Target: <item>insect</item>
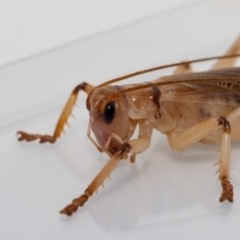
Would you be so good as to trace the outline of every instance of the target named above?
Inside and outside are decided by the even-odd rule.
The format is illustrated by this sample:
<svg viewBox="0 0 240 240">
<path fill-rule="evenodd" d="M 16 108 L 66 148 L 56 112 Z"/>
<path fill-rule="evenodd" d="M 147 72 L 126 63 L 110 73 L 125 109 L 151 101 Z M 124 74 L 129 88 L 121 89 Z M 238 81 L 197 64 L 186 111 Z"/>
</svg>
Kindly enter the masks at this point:
<svg viewBox="0 0 240 240">
<path fill-rule="evenodd" d="M 240 55 L 240 36 L 228 51 L 225 56 L 195 60 L 162 66 L 138 72 L 108 81 L 96 87 L 84 82 L 76 87 L 71 94 L 59 118 L 53 135 L 29 134 L 22 131 L 17 132 L 19 141 L 33 141 L 38 139 L 40 143 L 54 143 L 59 137 L 76 102 L 78 94 L 81 90 L 88 94 L 86 104 L 90 116 L 87 135 L 99 151 L 107 153 L 110 159 L 82 194 L 59 212 L 71 216 L 79 207 L 84 205 L 110 175 L 121 159 L 129 159 L 133 164 L 136 159 L 136 155 L 146 150 L 150 144 L 153 129 L 156 129 L 166 135 L 172 149 L 180 151 L 197 142 L 208 143 L 220 143 L 219 177 L 222 187 L 222 192 L 219 200 L 233 202 L 233 188 L 229 175 L 231 141 L 240 140 L 240 67 L 233 67 L 236 60 Z M 114 86 L 110 84 L 134 76 L 172 66 L 176 66 L 173 75 L 160 78 L 152 82 L 148 83 Z M 218 59 L 214 66 L 208 72 L 192 72 L 191 67 L 192 63 L 209 60 Z M 137 126 L 140 128 L 136 140 L 131 138 Z M 96 142 L 91 136 L 91 130 L 95 134 Z"/>
</svg>

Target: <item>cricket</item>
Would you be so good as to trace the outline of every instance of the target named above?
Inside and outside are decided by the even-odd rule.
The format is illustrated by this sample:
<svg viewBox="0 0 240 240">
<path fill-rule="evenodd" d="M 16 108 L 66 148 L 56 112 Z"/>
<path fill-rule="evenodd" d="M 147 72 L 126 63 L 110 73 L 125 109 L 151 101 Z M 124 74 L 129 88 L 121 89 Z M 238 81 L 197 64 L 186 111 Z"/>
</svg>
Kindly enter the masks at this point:
<svg viewBox="0 0 240 240">
<path fill-rule="evenodd" d="M 217 162 L 219 178 L 222 188 L 219 200 L 221 202 L 226 201 L 233 202 L 234 193 L 229 174 L 231 159 L 231 142 L 240 140 L 240 67 L 234 66 L 240 54 L 240 35 L 228 50 L 224 56 L 207 58 L 170 64 L 140 71 L 107 81 L 95 87 L 88 83 L 84 82 L 75 87 L 63 109 L 55 128 L 53 135 L 31 134 L 21 131 L 17 131 L 18 141 L 32 141 L 37 140 L 41 143 L 55 143 L 59 138 L 76 102 L 79 92 L 84 91 L 87 95 L 86 106 L 89 113 L 89 122 L 86 135 L 100 152 L 104 152 L 108 155 L 109 160 L 81 195 L 59 212 L 70 216 L 87 202 L 110 175 L 121 159 L 128 159 L 134 164 L 138 155 L 147 150 L 151 142 L 151 136 L 154 129 L 166 135 L 170 147 L 176 151 L 180 151 L 197 142 L 209 144 L 219 144 L 220 148 L 219 158 Z M 117 85 L 112 84 L 135 76 L 170 67 L 175 67 L 172 75 L 161 77 L 151 82 L 135 84 Z M 202 72 L 192 72 L 192 63 L 216 60 L 210 70 Z M 137 139 L 131 139 L 137 127 L 138 125 L 138 135 Z M 95 134 L 95 138 L 91 137 L 91 132 Z"/>
</svg>

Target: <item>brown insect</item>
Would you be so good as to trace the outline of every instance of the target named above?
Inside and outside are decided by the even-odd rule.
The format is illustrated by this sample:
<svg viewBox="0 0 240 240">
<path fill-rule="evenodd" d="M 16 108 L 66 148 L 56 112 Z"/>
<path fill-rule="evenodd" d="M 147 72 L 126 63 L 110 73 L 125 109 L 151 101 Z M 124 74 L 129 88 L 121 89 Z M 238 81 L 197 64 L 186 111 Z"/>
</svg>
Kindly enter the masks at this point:
<svg viewBox="0 0 240 240">
<path fill-rule="evenodd" d="M 86 104 L 90 114 L 90 118 L 87 135 L 100 152 L 106 152 L 111 158 L 104 167 L 94 179 L 81 196 L 75 199 L 60 212 L 70 216 L 91 197 L 109 176 L 121 159 L 127 159 L 130 153 L 130 162 L 135 163 L 136 155 L 149 148 L 153 128 L 165 134 L 171 147 L 176 151 L 180 151 L 197 142 L 210 143 L 220 143 L 219 176 L 222 187 L 221 202 L 227 200 L 233 202 L 233 187 L 230 181 L 229 173 L 230 165 L 230 153 L 231 141 L 240 140 L 240 67 L 233 67 L 236 57 L 240 56 L 240 36 L 228 51 L 225 56 L 202 59 L 163 66 L 158 67 L 138 72 L 108 81 L 96 87 L 84 82 L 74 89 L 63 110 L 58 121 L 53 135 L 30 134 L 20 131 L 18 141 L 31 141 L 39 139 L 41 143 L 49 142 L 54 143 L 59 137 L 76 102 L 79 91 L 82 90 L 88 94 Z M 162 77 L 150 83 L 115 86 L 109 85 L 115 82 L 141 74 L 172 66 L 178 66 L 172 76 Z M 211 59 L 219 59 L 210 71 L 193 73 L 190 64 Z M 137 125 L 139 126 L 138 139 L 131 139 Z M 97 142 L 90 137 L 91 130 L 94 132 Z"/>
</svg>

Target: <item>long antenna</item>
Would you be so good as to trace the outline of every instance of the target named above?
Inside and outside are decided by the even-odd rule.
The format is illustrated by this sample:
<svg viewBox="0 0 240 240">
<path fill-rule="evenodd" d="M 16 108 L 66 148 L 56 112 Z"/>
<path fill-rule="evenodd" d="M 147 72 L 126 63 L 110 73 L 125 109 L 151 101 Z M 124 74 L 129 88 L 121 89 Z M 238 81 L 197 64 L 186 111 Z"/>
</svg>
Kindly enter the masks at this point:
<svg viewBox="0 0 240 240">
<path fill-rule="evenodd" d="M 117 92 L 113 93 L 108 96 L 107 101 L 112 99 L 113 97 L 123 93 L 135 91 L 142 89 L 158 86 L 169 85 L 187 83 L 192 83 L 193 81 L 192 79 L 182 79 L 180 80 L 176 80 L 160 82 L 154 82 L 129 88 L 120 90 Z M 203 83 L 208 82 L 208 84 L 209 84 L 220 81 L 220 80 L 226 82 L 233 82 L 240 81 L 240 77 L 232 77 L 228 78 L 209 78 L 201 79 L 203 78 L 198 79 L 194 79 L 194 84 L 195 83 Z"/>
<path fill-rule="evenodd" d="M 213 60 L 218 59 L 232 58 L 236 57 L 240 57 L 240 54 L 235 54 L 231 55 L 223 56 L 218 56 L 206 58 L 191 60 L 192 61 L 187 61 L 179 62 L 171 64 L 163 65 L 152 68 L 147 69 L 122 76 L 122 77 L 115 78 L 107 81 L 95 87 L 95 89 L 98 88 L 120 81 L 133 77 L 139 75 L 151 72 L 158 70 L 172 67 L 182 65 L 195 63 L 200 62 Z"/>
</svg>

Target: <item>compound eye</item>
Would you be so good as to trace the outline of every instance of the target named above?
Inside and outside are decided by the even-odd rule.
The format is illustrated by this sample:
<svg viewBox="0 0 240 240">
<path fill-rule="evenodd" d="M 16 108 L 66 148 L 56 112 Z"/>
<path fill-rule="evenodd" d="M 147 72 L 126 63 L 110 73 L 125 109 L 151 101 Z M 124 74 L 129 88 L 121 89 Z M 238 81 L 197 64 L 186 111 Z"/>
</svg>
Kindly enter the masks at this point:
<svg viewBox="0 0 240 240">
<path fill-rule="evenodd" d="M 114 102 L 110 102 L 106 104 L 103 115 L 104 119 L 104 120 L 106 123 L 110 123 L 113 119 L 115 115 L 115 104 Z"/>
</svg>

